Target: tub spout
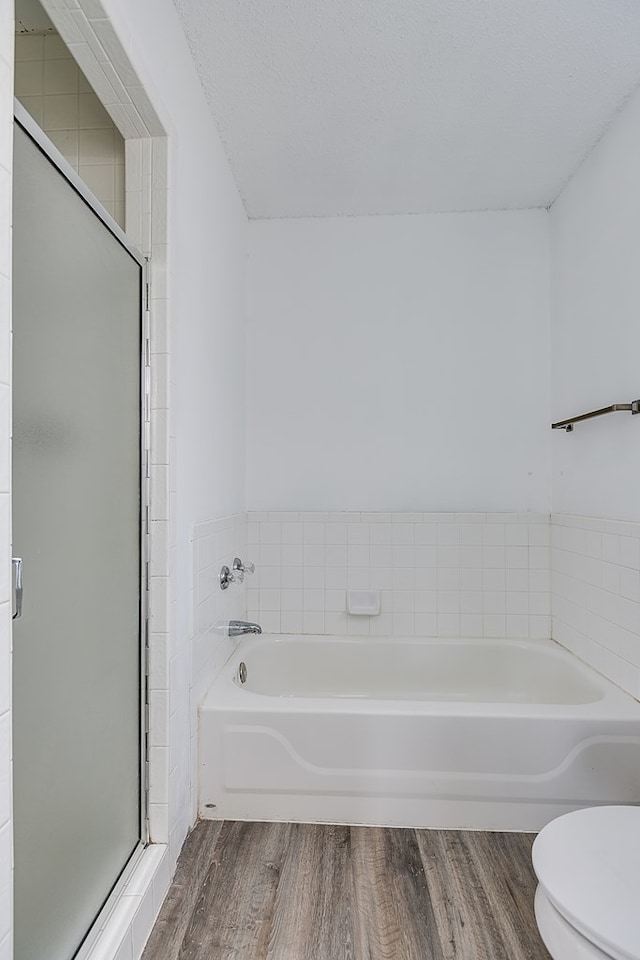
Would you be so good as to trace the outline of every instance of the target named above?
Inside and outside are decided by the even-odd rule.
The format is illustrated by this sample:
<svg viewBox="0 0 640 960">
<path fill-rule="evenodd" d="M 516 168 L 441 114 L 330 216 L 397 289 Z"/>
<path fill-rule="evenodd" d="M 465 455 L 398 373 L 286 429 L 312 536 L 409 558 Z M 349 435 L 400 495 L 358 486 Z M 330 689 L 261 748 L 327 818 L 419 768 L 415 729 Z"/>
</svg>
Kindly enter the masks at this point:
<svg viewBox="0 0 640 960">
<path fill-rule="evenodd" d="M 230 620 L 229 622 L 228 631 L 229 637 L 235 637 L 247 634 L 262 634 L 262 628 L 258 623 L 235 620 Z"/>
</svg>

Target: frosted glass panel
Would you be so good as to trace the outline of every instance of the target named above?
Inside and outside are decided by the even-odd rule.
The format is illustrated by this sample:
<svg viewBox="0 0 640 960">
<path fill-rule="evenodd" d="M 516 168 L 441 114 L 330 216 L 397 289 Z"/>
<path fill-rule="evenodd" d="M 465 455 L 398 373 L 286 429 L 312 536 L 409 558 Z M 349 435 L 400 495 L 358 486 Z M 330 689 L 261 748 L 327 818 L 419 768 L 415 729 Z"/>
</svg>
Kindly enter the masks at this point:
<svg viewBox="0 0 640 960">
<path fill-rule="evenodd" d="M 15 960 L 71 960 L 140 838 L 139 509 L 140 267 L 23 131 L 16 124 L 14 170 L 14 303 L 13 554 L 24 560 L 24 602 L 22 618 L 14 623 Z"/>
</svg>

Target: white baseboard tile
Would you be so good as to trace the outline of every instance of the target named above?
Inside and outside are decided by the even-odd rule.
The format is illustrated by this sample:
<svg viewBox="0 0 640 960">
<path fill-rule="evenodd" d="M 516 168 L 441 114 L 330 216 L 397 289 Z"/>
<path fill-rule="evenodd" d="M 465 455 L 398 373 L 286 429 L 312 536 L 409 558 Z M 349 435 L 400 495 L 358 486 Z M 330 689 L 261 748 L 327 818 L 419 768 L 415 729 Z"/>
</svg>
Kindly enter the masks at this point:
<svg viewBox="0 0 640 960">
<path fill-rule="evenodd" d="M 140 960 L 145 946 L 169 887 L 170 879 L 170 866 L 167 846 L 163 844 L 151 844 L 146 849 L 113 909 L 107 918 L 89 955 L 87 960 Z"/>
</svg>

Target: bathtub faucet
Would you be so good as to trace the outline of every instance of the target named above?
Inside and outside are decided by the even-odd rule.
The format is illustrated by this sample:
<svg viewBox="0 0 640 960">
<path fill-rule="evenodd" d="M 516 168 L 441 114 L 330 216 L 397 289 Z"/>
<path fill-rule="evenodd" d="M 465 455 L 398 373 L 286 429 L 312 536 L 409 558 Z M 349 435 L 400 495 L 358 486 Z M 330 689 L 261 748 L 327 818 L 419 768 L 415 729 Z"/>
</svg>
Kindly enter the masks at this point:
<svg viewBox="0 0 640 960">
<path fill-rule="evenodd" d="M 228 630 L 229 637 L 237 637 L 246 634 L 262 634 L 262 629 L 260 625 L 256 623 L 236 620 L 230 620 Z"/>
</svg>

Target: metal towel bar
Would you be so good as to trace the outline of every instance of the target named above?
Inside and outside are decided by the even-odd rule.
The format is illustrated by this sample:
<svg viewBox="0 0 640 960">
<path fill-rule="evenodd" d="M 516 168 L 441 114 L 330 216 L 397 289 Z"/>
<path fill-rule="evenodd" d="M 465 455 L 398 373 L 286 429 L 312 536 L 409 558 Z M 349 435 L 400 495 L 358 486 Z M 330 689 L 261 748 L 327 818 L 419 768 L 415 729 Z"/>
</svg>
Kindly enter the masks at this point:
<svg viewBox="0 0 640 960">
<path fill-rule="evenodd" d="M 615 404 L 561 421 L 552 424 L 551 429 L 563 429 L 567 432 L 571 432 L 575 423 L 597 417 L 606 414 L 622 411 L 630 412 L 633 414 L 640 414 L 640 399 L 624 404 Z"/>
</svg>

